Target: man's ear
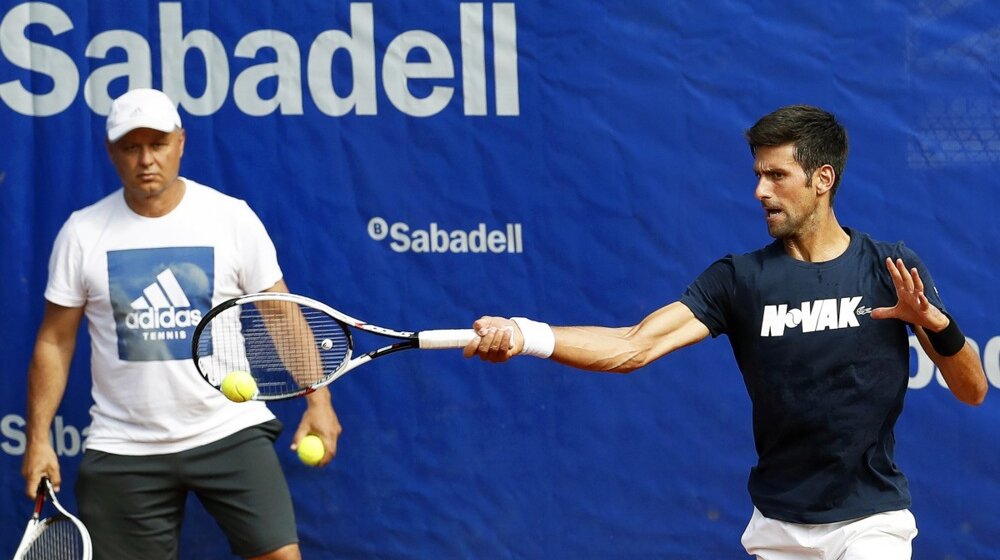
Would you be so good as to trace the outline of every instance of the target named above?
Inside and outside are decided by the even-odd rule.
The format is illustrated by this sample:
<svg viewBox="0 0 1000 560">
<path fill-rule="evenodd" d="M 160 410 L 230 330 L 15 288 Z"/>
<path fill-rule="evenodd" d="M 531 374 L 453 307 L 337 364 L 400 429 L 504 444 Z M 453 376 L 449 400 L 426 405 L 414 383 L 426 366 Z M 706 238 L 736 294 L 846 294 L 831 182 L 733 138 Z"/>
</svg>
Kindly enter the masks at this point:
<svg viewBox="0 0 1000 560">
<path fill-rule="evenodd" d="M 836 179 L 836 172 L 831 165 L 826 164 L 815 170 L 812 176 L 812 185 L 816 190 L 818 196 L 830 191 L 833 187 Z"/>
<path fill-rule="evenodd" d="M 183 156 L 186 138 L 186 134 L 185 129 L 179 127 L 179 139 L 180 155 Z"/>
</svg>

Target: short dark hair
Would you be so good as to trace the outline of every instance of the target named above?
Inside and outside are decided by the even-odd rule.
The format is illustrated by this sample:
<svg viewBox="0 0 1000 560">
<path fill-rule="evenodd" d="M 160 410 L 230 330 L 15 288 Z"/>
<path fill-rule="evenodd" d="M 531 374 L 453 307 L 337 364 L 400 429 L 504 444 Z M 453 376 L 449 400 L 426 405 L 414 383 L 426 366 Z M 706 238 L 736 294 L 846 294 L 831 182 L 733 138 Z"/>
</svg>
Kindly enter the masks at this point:
<svg viewBox="0 0 1000 560">
<path fill-rule="evenodd" d="M 805 105 L 793 105 L 780 108 L 758 120 L 745 134 L 752 154 L 756 155 L 757 149 L 761 147 L 774 147 L 791 143 L 794 147 L 794 158 L 809 177 L 820 167 L 828 164 L 832 166 L 836 175 L 831 191 L 831 203 L 839 186 L 848 153 L 848 142 L 846 130 L 837 120 L 834 115 L 816 107 Z"/>
</svg>

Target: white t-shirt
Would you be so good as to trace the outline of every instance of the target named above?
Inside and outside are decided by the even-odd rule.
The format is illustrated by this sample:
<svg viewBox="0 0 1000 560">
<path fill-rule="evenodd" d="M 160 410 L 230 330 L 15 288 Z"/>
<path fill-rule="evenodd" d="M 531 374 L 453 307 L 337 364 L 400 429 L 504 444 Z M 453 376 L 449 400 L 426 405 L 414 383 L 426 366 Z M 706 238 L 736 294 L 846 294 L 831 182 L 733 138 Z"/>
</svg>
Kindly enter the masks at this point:
<svg viewBox="0 0 1000 560">
<path fill-rule="evenodd" d="M 235 296 L 269 289 L 282 278 L 274 246 L 261 222 L 245 202 L 184 178 L 186 190 L 181 203 L 167 215 L 152 219 L 135 214 L 127 205 L 121 188 L 92 205 L 73 213 L 59 232 L 51 255 L 45 299 L 65 307 L 85 307 L 91 341 L 93 390 L 92 422 L 85 447 L 123 455 L 146 455 L 178 452 L 219 440 L 242 429 L 275 418 L 262 402 L 232 403 L 202 379 L 190 358 L 194 327 L 213 305 Z"/>
</svg>

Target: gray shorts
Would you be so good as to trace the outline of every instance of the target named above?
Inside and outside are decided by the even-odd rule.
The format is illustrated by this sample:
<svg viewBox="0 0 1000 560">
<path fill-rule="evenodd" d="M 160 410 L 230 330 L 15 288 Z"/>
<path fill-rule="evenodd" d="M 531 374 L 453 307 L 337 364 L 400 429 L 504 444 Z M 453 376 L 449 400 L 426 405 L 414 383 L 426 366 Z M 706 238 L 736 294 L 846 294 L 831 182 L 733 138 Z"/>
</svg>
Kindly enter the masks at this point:
<svg viewBox="0 0 1000 560">
<path fill-rule="evenodd" d="M 76 492 L 81 519 L 88 528 L 93 540 L 95 560 L 120 559 L 164 560 L 178 558 L 179 536 L 188 491 L 194 492 L 207 511 L 212 515 L 228 538 L 232 552 L 241 557 L 260 555 L 298 541 L 291 497 L 273 445 L 282 427 L 280 421 L 274 420 L 241 431 L 219 441 L 179 453 L 147 456 L 127 456 L 87 450 L 81 463 Z"/>
</svg>

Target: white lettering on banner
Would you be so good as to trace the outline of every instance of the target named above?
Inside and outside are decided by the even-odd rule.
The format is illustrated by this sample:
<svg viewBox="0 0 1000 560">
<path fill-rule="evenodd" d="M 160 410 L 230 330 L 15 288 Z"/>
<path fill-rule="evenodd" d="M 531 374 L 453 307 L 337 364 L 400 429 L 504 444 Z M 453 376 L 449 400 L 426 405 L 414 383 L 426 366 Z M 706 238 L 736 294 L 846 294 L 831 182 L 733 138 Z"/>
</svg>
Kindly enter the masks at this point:
<svg viewBox="0 0 1000 560">
<path fill-rule="evenodd" d="M 56 48 L 29 41 L 24 32 L 31 23 L 45 25 L 53 35 L 59 35 L 73 29 L 73 23 L 65 13 L 57 7 L 46 3 L 25 3 L 11 9 L 0 22 L 0 51 L 9 62 L 19 67 L 32 70 L 50 77 L 54 82 L 52 90 L 44 94 L 34 94 L 24 88 L 19 82 L 11 81 L 0 84 L 0 98 L 14 110 L 25 115 L 48 116 L 62 112 L 71 104 L 76 95 L 80 80 L 79 72 L 72 58 Z"/>
<path fill-rule="evenodd" d="M 427 229 L 412 229 L 408 224 L 401 222 L 389 223 L 381 217 L 374 217 L 369 220 L 367 228 L 369 236 L 376 242 L 391 238 L 390 248 L 396 252 L 431 253 L 523 253 L 521 223 L 508 223 L 503 230 L 488 230 L 486 223 L 479 223 L 474 230 L 447 230 L 440 228 L 437 223 L 432 222 Z"/>
<path fill-rule="evenodd" d="M 85 52 L 87 57 L 104 59 L 113 48 L 122 48 L 126 53 L 126 62 L 109 64 L 94 70 L 87 79 L 84 86 L 84 95 L 87 105 L 101 114 L 107 114 L 110 109 L 112 99 L 108 91 L 109 84 L 120 77 L 126 77 L 131 88 L 152 87 L 152 58 L 150 48 L 144 37 L 136 33 L 122 30 L 101 33 L 93 38 L 87 46 Z"/>
<path fill-rule="evenodd" d="M 916 336 L 910 335 L 909 340 L 909 346 L 916 355 L 916 370 L 912 371 L 908 383 L 908 389 L 921 389 L 929 385 L 932 379 L 935 379 L 940 387 L 947 388 L 947 384 L 942 374 L 930 358 L 923 350 Z M 967 337 L 966 340 L 981 359 L 988 382 L 995 388 L 1000 388 L 1000 336 L 994 336 L 987 343 L 984 351 L 980 354 L 980 346 L 974 339 Z"/>
<path fill-rule="evenodd" d="M 0 443 L 0 449 L 5 453 L 12 455 L 21 455 L 24 453 L 26 444 L 26 436 L 24 430 L 26 423 L 23 417 L 15 414 L 6 414 L 0 421 L 0 435 L 3 439 Z"/>
<path fill-rule="evenodd" d="M 310 48 L 307 73 L 309 86 L 317 107 L 325 114 L 332 116 L 341 116 L 350 112 L 353 107 L 358 115 L 376 115 L 375 84 L 374 27 L 371 4 L 359 5 L 352 4 L 350 11 L 352 34 L 337 30 L 326 31 L 317 36 Z M 339 96 L 334 87 L 332 71 L 332 62 L 334 54 L 341 48 L 352 60 L 352 76 L 353 90 L 347 98 Z"/>
<path fill-rule="evenodd" d="M 53 421 L 53 425 L 49 435 L 56 453 L 60 456 L 76 456 L 82 452 L 82 445 L 89 432 L 89 427 L 79 429 L 73 425 L 65 423 L 63 416 L 56 416 Z M 26 422 L 24 418 L 16 414 L 7 414 L 0 421 L 0 434 L 3 438 L 0 442 L 0 451 L 10 455 L 23 455 L 26 445 L 26 436 L 25 432 Z"/>
<path fill-rule="evenodd" d="M 214 114 L 226 100 L 230 72 L 227 54 L 220 39 L 209 31 L 201 29 L 192 30 L 185 35 L 183 30 L 181 4 L 172 2 L 159 4 L 163 91 L 191 114 L 201 116 Z M 205 64 L 206 87 L 201 97 L 192 97 L 187 89 L 185 74 L 185 61 L 190 50 L 200 51 Z"/>
<path fill-rule="evenodd" d="M 350 30 L 327 30 L 319 33 L 309 47 L 306 67 L 308 91 L 320 112 L 330 116 L 378 115 L 373 3 L 350 3 Z M 27 2 L 11 8 L 0 21 L 0 53 L 14 66 L 48 76 L 54 82 L 50 91 L 36 94 L 17 79 L 0 84 L 0 99 L 17 113 L 39 117 L 56 115 L 68 108 L 79 92 L 80 72 L 72 56 L 57 48 L 30 40 L 25 32 L 31 25 L 41 25 L 55 36 L 74 30 L 73 20 L 57 6 L 43 2 Z M 218 112 L 228 97 L 231 72 L 229 56 L 221 39 L 207 28 L 184 31 L 181 2 L 160 2 L 158 13 L 162 86 L 164 91 L 191 115 L 204 116 Z M 457 82 L 452 53 L 438 36 L 426 30 L 410 30 L 399 34 L 387 44 L 382 61 L 381 82 L 388 100 L 400 113 L 424 118 L 441 112 L 451 103 L 456 87 L 440 82 Z M 284 115 L 303 115 L 303 92 L 300 45 L 291 35 L 272 28 L 250 31 L 239 40 L 232 56 L 253 60 L 262 49 L 274 50 L 275 62 L 255 64 L 240 72 L 232 83 L 234 104 L 247 115 L 262 116 L 277 111 Z M 130 30 L 115 29 L 99 33 L 88 42 L 83 55 L 102 61 L 112 49 L 121 48 L 125 54 L 125 61 L 95 68 L 84 83 L 84 100 L 94 112 L 105 116 L 111 107 L 110 83 L 126 77 L 129 88 L 150 87 L 153 82 L 152 50 L 147 38 Z M 459 5 L 459 23 L 463 112 L 467 116 L 487 116 L 487 75 L 484 3 L 464 2 Z M 518 116 L 520 112 L 515 4 L 505 2 L 492 4 L 493 88 L 497 116 Z M 205 89 L 199 97 L 188 91 L 185 61 L 189 55 L 200 55 L 204 63 Z M 341 51 L 351 62 L 351 91 L 337 90 L 332 70 L 334 55 Z M 427 96 L 416 97 L 409 88 L 416 80 L 435 80 Z M 274 77 L 277 87 L 274 96 L 266 100 L 259 97 L 259 84 Z M 410 54 L 422 51 L 426 62 L 410 62 Z"/>
<path fill-rule="evenodd" d="M 1000 336 L 994 336 L 987 342 L 983 356 L 984 369 L 990 384 L 1000 389 Z M 978 345 L 975 345 L 975 341 L 967 338 L 974 347 L 978 350 Z"/>
</svg>

